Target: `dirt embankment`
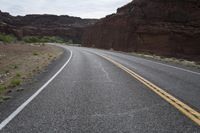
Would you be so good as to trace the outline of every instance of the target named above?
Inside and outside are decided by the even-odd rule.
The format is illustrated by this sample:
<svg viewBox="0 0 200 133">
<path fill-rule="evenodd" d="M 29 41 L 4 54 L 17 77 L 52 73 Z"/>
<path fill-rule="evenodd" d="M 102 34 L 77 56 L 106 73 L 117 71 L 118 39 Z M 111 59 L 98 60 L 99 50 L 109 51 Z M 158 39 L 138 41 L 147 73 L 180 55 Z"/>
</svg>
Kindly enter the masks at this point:
<svg viewBox="0 0 200 133">
<path fill-rule="evenodd" d="M 0 45 L 0 102 L 9 98 L 4 95 L 14 90 L 12 88 L 16 87 L 22 84 L 26 81 L 31 80 L 31 78 L 42 70 L 50 63 L 57 58 L 63 53 L 63 49 L 54 46 L 48 45 L 38 45 L 18 44 L 9 44 L 5 45 Z M 21 91 L 19 88 L 17 91 Z"/>
</svg>

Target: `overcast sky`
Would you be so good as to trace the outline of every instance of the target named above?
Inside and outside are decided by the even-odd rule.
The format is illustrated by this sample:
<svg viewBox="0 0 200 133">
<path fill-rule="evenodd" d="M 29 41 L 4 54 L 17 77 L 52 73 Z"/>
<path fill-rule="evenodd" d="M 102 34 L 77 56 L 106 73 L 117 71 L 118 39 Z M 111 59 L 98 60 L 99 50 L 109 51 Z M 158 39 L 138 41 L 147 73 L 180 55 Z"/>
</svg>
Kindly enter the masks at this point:
<svg viewBox="0 0 200 133">
<path fill-rule="evenodd" d="M 8 12 L 13 15 L 17 15 L 36 14 L 48 14 L 65 15 L 76 16 L 84 18 L 100 18 L 112 13 L 115 13 L 117 8 L 122 6 L 133 0 L 0 0 L 0 10 L 4 12 Z"/>
</svg>

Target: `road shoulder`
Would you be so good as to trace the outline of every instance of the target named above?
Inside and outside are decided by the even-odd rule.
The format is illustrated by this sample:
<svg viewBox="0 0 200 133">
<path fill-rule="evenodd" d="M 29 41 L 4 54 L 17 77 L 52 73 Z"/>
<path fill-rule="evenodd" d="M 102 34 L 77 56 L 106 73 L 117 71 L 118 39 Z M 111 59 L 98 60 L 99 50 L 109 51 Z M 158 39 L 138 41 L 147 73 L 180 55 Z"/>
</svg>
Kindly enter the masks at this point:
<svg viewBox="0 0 200 133">
<path fill-rule="evenodd" d="M 64 49 L 64 53 L 57 59 L 51 62 L 44 70 L 33 77 L 31 81 L 24 84 L 20 86 L 20 88 L 24 88 L 24 90 L 20 92 L 16 91 L 13 92 L 8 95 L 12 97 L 12 98 L 0 104 L 0 121 L 2 121 L 11 113 L 17 108 L 25 101 L 34 93 L 55 74 L 63 65 L 68 59 L 70 55 L 70 51 L 67 51 L 69 50 L 62 48 Z"/>
</svg>

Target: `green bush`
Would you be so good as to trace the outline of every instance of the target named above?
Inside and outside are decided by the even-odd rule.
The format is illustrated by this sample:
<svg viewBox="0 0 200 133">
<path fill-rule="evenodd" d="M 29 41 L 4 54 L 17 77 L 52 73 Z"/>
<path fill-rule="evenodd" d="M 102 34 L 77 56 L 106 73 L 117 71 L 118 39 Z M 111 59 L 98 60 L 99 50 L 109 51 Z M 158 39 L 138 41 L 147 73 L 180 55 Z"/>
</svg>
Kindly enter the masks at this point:
<svg viewBox="0 0 200 133">
<path fill-rule="evenodd" d="M 66 42 L 63 38 L 55 36 L 42 36 L 44 37 L 36 36 L 27 36 L 22 39 L 22 40 L 27 43 L 51 43 L 49 42 L 54 43 L 65 43 Z"/>
<path fill-rule="evenodd" d="M 21 74 L 20 73 L 16 73 L 16 77 L 20 78 L 21 76 Z"/>
<path fill-rule="evenodd" d="M 0 95 L 6 88 L 4 85 L 0 85 Z"/>
<path fill-rule="evenodd" d="M 17 38 L 12 35 L 7 35 L 3 33 L 0 33 L 0 41 L 2 41 L 4 43 L 10 43 L 16 40 L 16 39 Z"/>
<path fill-rule="evenodd" d="M 22 42 L 23 41 L 27 43 L 42 43 L 44 46 L 44 43 L 62 43 L 73 44 L 73 40 L 63 39 L 62 37 L 56 36 L 26 36 L 22 38 Z M 6 43 L 10 43 L 16 41 L 17 39 L 16 37 L 12 35 L 8 35 L 3 33 L 0 33 L 0 42 Z"/>
<path fill-rule="evenodd" d="M 73 44 L 73 40 L 69 40 L 65 43 L 68 44 Z"/>
<path fill-rule="evenodd" d="M 11 82 L 11 87 L 15 87 L 20 85 L 21 84 L 21 80 L 19 79 L 12 79 Z"/>
<path fill-rule="evenodd" d="M 34 57 L 35 56 L 39 55 L 37 52 L 33 52 Z"/>
<path fill-rule="evenodd" d="M 18 67 L 18 65 L 14 64 L 15 65 L 11 65 L 11 66 L 13 69 L 17 69 Z"/>
<path fill-rule="evenodd" d="M 22 39 L 22 40 L 27 43 L 36 43 L 40 42 L 39 38 L 35 36 L 27 36 Z"/>
</svg>

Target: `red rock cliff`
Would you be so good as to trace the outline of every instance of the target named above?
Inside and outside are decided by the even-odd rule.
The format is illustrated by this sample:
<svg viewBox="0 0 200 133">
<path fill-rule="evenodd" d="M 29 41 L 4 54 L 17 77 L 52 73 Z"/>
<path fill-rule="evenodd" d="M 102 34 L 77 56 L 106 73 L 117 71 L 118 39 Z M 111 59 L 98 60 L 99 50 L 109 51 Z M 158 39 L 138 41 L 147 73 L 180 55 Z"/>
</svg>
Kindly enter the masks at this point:
<svg viewBox="0 0 200 133">
<path fill-rule="evenodd" d="M 200 0 L 133 0 L 132 2 L 118 9 L 116 14 L 110 15 L 102 19 L 92 26 L 91 25 L 84 34 L 82 42 L 84 46 L 90 47 L 94 47 L 107 49 L 111 49 L 123 51 L 136 51 L 152 53 L 159 55 L 170 56 L 200 60 Z"/>
</svg>

